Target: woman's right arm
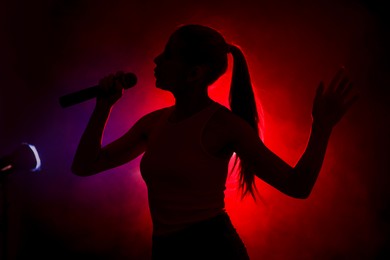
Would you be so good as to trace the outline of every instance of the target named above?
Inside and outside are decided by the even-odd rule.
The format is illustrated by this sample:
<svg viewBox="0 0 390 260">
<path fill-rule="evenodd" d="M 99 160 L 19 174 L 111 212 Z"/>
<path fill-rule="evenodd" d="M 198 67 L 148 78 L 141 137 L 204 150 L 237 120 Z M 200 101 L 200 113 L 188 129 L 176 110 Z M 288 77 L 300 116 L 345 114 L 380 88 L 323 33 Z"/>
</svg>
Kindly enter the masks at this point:
<svg viewBox="0 0 390 260">
<path fill-rule="evenodd" d="M 130 130 L 118 139 L 104 147 L 101 146 L 101 142 L 105 124 L 110 110 L 106 108 L 96 108 L 93 113 L 86 129 L 82 136 L 73 161 L 72 168 L 73 173 L 80 176 L 89 176 L 124 164 L 139 156 L 145 151 L 149 128 L 154 116 L 150 114 L 138 120 Z"/>
<path fill-rule="evenodd" d="M 82 136 L 75 154 L 71 169 L 74 174 L 81 176 L 88 176 L 119 166 L 132 160 L 144 152 L 146 146 L 147 134 L 154 119 L 156 113 L 152 113 L 145 116 L 138 120 L 132 128 L 120 138 L 104 147 L 102 147 L 102 139 L 106 123 L 109 117 L 113 104 L 122 96 L 123 88 L 120 82 L 120 73 L 115 75 L 111 75 L 101 80 L 99 84 L 102 88 L 105 94 L 97 98 L 95 108 L 84 132 Z"/>
</svg>

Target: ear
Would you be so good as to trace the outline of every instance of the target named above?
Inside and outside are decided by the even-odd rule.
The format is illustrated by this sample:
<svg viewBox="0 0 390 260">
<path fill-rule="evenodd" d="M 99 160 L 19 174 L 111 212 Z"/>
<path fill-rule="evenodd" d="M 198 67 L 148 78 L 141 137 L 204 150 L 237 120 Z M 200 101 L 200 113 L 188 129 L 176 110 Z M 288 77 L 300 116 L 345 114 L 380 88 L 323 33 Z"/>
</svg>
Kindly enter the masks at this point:
<svg viewBox="0 0 390 260">
<path fill-rule="evenodd" d="M 195 65 L 197 66 L 193 66 L 189 71 L 187 78 L 189 82 L 194 83 L 202 83 L 206 80 L 208 72 L 208 67 L 203 65 Z"/>
</svg>

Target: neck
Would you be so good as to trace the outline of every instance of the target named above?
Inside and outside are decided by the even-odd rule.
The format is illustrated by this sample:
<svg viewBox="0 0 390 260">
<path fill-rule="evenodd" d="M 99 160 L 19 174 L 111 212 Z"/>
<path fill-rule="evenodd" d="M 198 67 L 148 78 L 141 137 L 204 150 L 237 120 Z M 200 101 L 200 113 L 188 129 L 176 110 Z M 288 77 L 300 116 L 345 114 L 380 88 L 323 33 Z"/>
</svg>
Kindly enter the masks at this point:
<svg viewBox="0 0 390 260">
<path fill-rule="evenodd" d="M 206 87 L 204 91 L 193 92 L 189 93 L 181 93 L 177 95 L 175 95 L 175 110 L 177 115 L 190 115 L 199 111 L 207 106 L 213 102 L 208 95 L 207 91 Z"/>
</svg>

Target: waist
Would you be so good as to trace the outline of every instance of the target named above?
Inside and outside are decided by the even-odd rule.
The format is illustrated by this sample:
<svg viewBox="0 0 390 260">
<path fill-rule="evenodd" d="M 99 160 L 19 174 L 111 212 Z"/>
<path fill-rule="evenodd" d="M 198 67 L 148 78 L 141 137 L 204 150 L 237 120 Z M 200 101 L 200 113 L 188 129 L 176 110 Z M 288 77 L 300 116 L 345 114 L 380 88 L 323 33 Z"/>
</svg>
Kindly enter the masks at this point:
<svg viewBox="0 0 390 260">
<path fill-rule="evenodd" d="M 158 193 L 149 188 L 148 191 L 148 198 L 150 211 L 153 224 L 153 233 L 158 234 L 164 234 L 183 229 L 194 223 L 213 217 L 224 212 L 224 192 L 193 193 L 173 192 Z"/>
<path fill-rule="evenodd" d="M 225 210 L 223 210 L 211 217 L 194 222 L 188 224 L 184 227 L 178 230 L 173 231 L 164 233 L 153 233 L 153 241 L 162 241 L 162 240 L 166 241 L 180 239 L 187 237 L 193 237 L 198 235 L 203 236 L 208 232 L 216 232 L 224 229 L 228 226 L 233 228 L 229 217 Z"/>
<path fill-rule="evenodd" d="M 197 223 L 210 219 L 225 212 L 223 204 L 219 207 L 198 209 L 191 210 L 187 209 L 156 209 L 152 207 L 150 208 L 151 212 L 151 216 L 153 224 L 153 235 L 165 235 L 170 234 L 184 230 L 192 226 Z"/>
</svg>

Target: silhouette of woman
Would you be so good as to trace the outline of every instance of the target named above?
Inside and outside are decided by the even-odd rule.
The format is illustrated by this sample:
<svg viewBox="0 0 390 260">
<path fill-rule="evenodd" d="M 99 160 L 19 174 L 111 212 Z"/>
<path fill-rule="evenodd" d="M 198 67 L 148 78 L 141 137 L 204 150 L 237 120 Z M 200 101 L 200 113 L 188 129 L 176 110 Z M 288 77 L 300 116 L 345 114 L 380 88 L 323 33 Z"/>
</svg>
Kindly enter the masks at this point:
<svg viewBox="0 0 390 260">
<path fill-rule="evenodd" d="M 153 224 L 152 259 L 249 259 L 247 251 L 224 209 L 224 193 L 229 161 L 234 152 L 239 159 L 239 185 L 244 195 L 249 193 L 256 197 L 255 176 L 289 196 L 302 199 L 309 196 L 318 176 L 332 129 L 356 99 L 351 93 L 352 86 L 342 68 L 334 77 L 326 89 L 321 81 L 315 95 L 312 113 L 312 128 L 307 146 L 301 158 L 293 168 L 266 147 L 259 137 L 257 109 L 245 58 L 239 47 L 227 43 L 220 33 L 209 27 L 191 24 L 179 27 L 170 37 L 163 52 L 154 59 L 156 86 L 173 94 L 175 98 L 175 105 L 157 110 L 144 116 L 123 136 L 104 147 L 100 146 L 103 132 L 113 104 L 122 96 L 121 72 L 102 78 L 100 85 L 106 95 L 102 95 L 97 98 L 96 106 L 78 146 L 72 166 L 73 173 L 82 176 L 89 176 L 126 163 L 143 154 L 140 166 L 142 176 L 147 186 L 150 211 Z M 230 94 L 230 110 L 209 98 L 207 88 L 227 70 L 228 54 L 233 56 L 233 71 Z"/>
</svg>

